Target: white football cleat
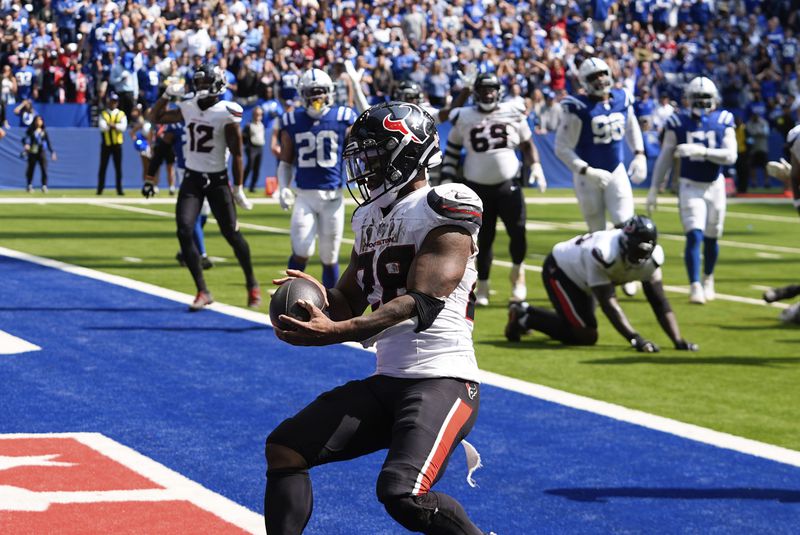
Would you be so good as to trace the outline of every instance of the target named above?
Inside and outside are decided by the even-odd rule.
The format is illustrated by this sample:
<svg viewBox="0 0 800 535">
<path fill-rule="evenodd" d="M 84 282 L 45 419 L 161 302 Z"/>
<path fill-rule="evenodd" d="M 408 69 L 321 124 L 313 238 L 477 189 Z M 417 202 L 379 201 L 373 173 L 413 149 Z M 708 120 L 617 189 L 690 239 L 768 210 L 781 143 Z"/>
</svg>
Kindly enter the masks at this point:
<svg viewBox="0 0 800 535">
<path fill-rule="evenodd" d="M 640 285 L 639 281 L 631 281 L 633 282 L 624 283 L 622 286 L 623 293 L 627 296 L 632 297 L 638 292 Z"/>
<path fill-rule="evenodd" d="M 700 282 L 693 282 L 690 287 L 689 302 L 693 304 L 705 304 L 706 300 L 704 292 L 703 287 Z"/>
<path fill-rule="evenodd" d="M 705 275 L 703 281 L 703 288 L 704 294 L 706 301 L 713 301 L 715 298 L 715 294 L 714 279 L 713 275 Z"/>
<path fill-rule="evenodd" d="M 475 304 L 478 306 L 488 306 L 489 302 L 489 280 L 478 280 L 476 290 L 476 300 Z"/>
<path fill-rule="evenodd" d="M 509 301 L 514 302 L 522 302 L 526 300 L 527 296 L 527 289 L 525 281 L 525 272 L 523 264 L 513 264 L 510 273 L 510 280 L 512 288 L 511 295 Z"/>
</svg>

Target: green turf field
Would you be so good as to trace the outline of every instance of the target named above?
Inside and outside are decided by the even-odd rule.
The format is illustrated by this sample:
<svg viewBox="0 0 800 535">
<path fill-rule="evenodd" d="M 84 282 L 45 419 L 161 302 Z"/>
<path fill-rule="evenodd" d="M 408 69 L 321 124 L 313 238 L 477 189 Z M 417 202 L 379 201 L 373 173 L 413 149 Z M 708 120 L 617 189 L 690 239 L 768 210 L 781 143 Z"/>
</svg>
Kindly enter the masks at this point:
<svg viewBox="0 0 800 535">
<path fill-rule="evenodd" d="M 533 333 L 518 344 L 507 343 L 503 335 L 509 289 L 507 239 L 499 229 L 492 275 L 493 304 L 476 312 L 475 343 L 481 368 L 548 386 L 800 451 L 800 430 L 797 425 L 796 407 L 800 399 L 800 327 L 782 326 L 778 320 L 779 309 L 759 304 L 763 287 L 797 282 L 800 276 L 800 221 L 790 203 L 769 204 L 730 204 L 716 275 L 717 291 L 724 298 L 700 307 L 687 304 L 687 282 L 682 260 L 683 240 L 676 205 L 664 203 L 654 216 L 667 257 L 664 270 L 670 298 L 685 338 L 701 345 L 700 353 L 674 352 L 641 294 L 631 299 L 621 296 L 622 306 L 639 332 L 663 346 L 661 354 L 643 355 L 632 350 L 599 313 L 600 342 L 592 348 L 564 347 Z M 178 248 L 171 205 L 150 203 L 118 204 L 114 195 L 101 198 L 105 205 L 37 203 L 6 204 L 2 201 L 94 197 L 88 191 L 52 192 L 48 194 L 0 193 L 0 246 L 112 273 L 191 294 L 195 292 L 189 273 L 173 260 Z M 290 250 L 288 237 L 289 217 L 275 204 L 258 204 L 252 212 L 240 213 L 243 231 L 251 245 L 256 272 L 264 288 L 284 270 Z M 584 226 L 575 203 L 528 205 L 529 264 L 537 268 L 554 243 L 581 233 Z M 246 300 L 243 278 L 234 257 L 212 222 L 205 228 L 209 255 L 222 258 L 206 276 L 217 301 L 243 306 Z M 538 272 L 528 272 L 529 300 L 538 305 L 549 306 Z M 570 190 L 548 192 L 547 197 L 572 197 Z M 341 259 L 347 260 L 351 241 L 344 244 Z M 309 272 L 319 277 L 319 264 L 310 264 Z"/>
</svg>

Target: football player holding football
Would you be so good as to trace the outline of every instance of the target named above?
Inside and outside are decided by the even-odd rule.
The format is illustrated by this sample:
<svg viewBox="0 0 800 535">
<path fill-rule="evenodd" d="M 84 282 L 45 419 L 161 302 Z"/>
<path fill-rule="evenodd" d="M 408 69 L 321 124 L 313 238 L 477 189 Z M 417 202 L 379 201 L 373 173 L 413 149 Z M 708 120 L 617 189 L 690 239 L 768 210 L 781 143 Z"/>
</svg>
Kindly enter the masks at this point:
<svg viewBox="0 0 800 535">
<path fill-rule="evenodd" d="M 428 170 L 442 161 L 434 119 L 416 104 L 392 102 L 369 107 L 353 124 L 344 153 L 348 187 L 360 205 L 352 219 L 355 242 L 349 264 L 335 288 L 326 290 L 326 311 L 301 301 L 312 317 L 307 323 L 280 316 L 296 330 L 274 332 L 280 339 L 295 345 L 325 345 L 350 341 L 377 345 L 377 371 L 368 378 L 351 381 L 324 394 L 276 428 L 266 440 L 267 478 L 265 497 L 265 521 L 268 534 L 301 534 L 311 514 L 312 492 L 308 469 L 320 464 L 346 460 L 388 448 L 377 482 L 377 495 L 389 515 L 411 532 L 469 535 L 482 534 L 453 497 L 431 489 L 441 477 L 455 446 L 467 435 L 475 422 L 479 404 L 479 374 L 472 342 L 472 312 L 471 291 L 477 275 L 474 264 L 482 210 L 480 198 L 462 183 L 430 187 L 427 180 Z M 288 275 L 315 280 L 302 272 L 289 270 Z"/>
<path fill-rule="evenodd" d="M 355 111 L 349 107 L 333 105 L 334 85 L 331 79 L 324 71 L 314 68 L 304 73 L 299 80 L 298 88 L 303 107 L 285 113 L 280 120 L 280 152 L 277 172 L 279 185 L 279 201 L 284 210 L 292 209 L 291 228 L 292 253 L 288 262 L 288 268 L 303 271 L 314 252 L 316 238 L 319 237 L 319 254 L 323 269 L 322 279 L 325 287 L 332 288 L 339 277 L 338 257 L 343 234 L 344 214 L 342 152 L 347 134 L 356 117 Z"/>
<path fill-rule="evenodd" d="M 223 235 L 231 246 L 245 275 L 249 307 L 256 308 L 261 304 L 260 290 L 253 271 L 249 245 L 239 230 L 235 204 L 247 210 L 252 209 L 252 205 L 246 198 L 243 185 L 242 140 L 240 128 L 242 109 L 238 104 L 220 99 L 225 90 L 226 82 L 223 71 L 217 66 L 203 64 L 193 72 L 194 93 L 183 96 L 183 84 L 170 84 L 151 110 L 153 121 L 160 124 L 184 122 L 185 140 L 184 146 L 185 170 L 176 205 L 176 218 L 182 255 L 197 287 L 197 295 L 190 307 L 191 312 L 200 310 L 214 301 L 203 276 L 201 257 L 193 239 L 194 227 L 206 197 Z M 227 160 L 228 152 L 233 158 L 234 191 L 228 183 Z M 166 109 L 170 99 L 177 99 L 177 109 Z"/>
<path fill-rule="evenodd" d="M 477 193 L 483 203 L 483 223 L 479 233 L 478 273 L 476 305 L 489 305 L 489 277 L 493 255 L 492 246 L 494 242 L 498 215 L 503 222 L 510 238 L 509 250 L 513 265 L 510 276 L 512 286 L 511 301 L 523 301 L 527 294 L 523 262 L 527 253 L 526 229 L 526 209 L 522 183 L 536 183 L 543 192 L 546 187 L 545 178 L 524 109 L 515 102 L 500 102 L 501 86 L 498 77 L 492 73 L 479 74 L 473 86 L 474 107 L 456 108 L 450 112 L 451 129 L 449 134 L 441 173 L 443 180 L 455 180 L 462 149 L 466 150 L 463 171 L 464 183 Z M 523 161 L 522 167 L 515 153 L 518 148 L 522 151 Z"/>
<path fill-rule="evenodd" d="M 679 199 L 680 215 L 686 238 L 684 258 L 690 284 L 689 302 L 696 304 L 703 304 L 716 298 L 713 274 L 719 252 L 718 239 L 722 236 L 726 207 L 725 181 L 722 172 L 722 166 L 732 166 L 737 160 L 737 145 L 733 113 L 718 108 L 719 94 L 713 82 L 705 77 L 696 77 L 686 86 L 685 93 L 691 111 L 674 113 L 666 121 L 660 153 L 655 164 L 652 183 L 647 201 L 648 211 L 656 210 L 658 189 L 674 162 L 679 168 Z M 701 284 L 700 271 L 701 244 L 703 249 L 703 278 Z"/>
<path fill-rule="evenodd" d="M 597 322 L 594 311 L 596 301 L 616 330 L 639 352 L 658 352 L 659 348 L 655 343 L 644 338 L 634 329 L 616 299 L 615 286 L 634 281 L 641 281 L 647 298 L 661 326 L 678 350 L 696 351 L 698 346 L 683 339 L 680 333 L 676 317 L 663 290 L 661 267 L 664 262 L 664 251 L 657 243 L 657 231 L 653 222 L 645 216 L 635 216 L 618 229 L 593 232 L 556 244 L 543 265 L 542 280 L 555 311 L 525 304 L 512 304 L 509 309 L 509 320 L 505 330 L 508 341 L 519 341 L 522 334 L 532 329 L 537 330 L 567 345 L 594 345 L 598 338 Z"/>
</svg>

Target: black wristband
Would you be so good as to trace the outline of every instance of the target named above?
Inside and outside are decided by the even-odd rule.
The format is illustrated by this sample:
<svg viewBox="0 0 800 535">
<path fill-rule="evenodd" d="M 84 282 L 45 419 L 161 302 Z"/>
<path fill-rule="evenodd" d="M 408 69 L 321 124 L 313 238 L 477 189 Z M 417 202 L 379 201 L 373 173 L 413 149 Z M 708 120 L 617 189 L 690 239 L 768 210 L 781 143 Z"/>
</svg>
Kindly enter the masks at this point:
<svg viewBox="0 0 800 535">
<path fill-rule="evenodd" d="M 418 333 L 424 331 L 432 325 L 438 315 L 443 309 L 445 305 L 445 301 L 418 291 L 410 290 L 405 293 L 414 299 L 418 320 L 418 325 L 414 332 Z"/>
</svg>

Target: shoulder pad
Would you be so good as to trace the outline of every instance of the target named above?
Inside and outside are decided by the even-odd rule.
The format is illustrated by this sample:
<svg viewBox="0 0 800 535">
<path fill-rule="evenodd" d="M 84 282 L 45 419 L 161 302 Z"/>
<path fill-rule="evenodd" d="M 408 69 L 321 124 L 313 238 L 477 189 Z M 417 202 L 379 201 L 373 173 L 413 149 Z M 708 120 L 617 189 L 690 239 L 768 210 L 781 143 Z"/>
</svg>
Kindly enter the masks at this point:
<svg viewBox="0 0 800 535">
<path fill-rule="evenodd" d="M 356 113 L 350 107 L 344 106 L 336 106 L 336 118 L 337 122 L 343 122 L 349 125 L 354 124 L 356 117 Z"/>
<path fill-rule="evenodd" d="M 604 251 L 599 247 L 594 247 L 591 252 L 592 258 L 598 263 L 605 268 L 609 268 L 614 264 L 615 258 L 608 258 L 608 251 Z"/>
<path fill-rule="evenodd" d="M 667 119 L 665 123 L 665 128 L 669 129 L 674 130 L 680 127 L 682 122 L 680 116 L 678 112 L 673 112 Z"/>
<path fill-rule="evenodd" d="M 726 110 L 719 110 L 718 122 L 726 127 L 735 127 L 735 123 L 733 114 Z"/>
<path fill-rule="evenodd" d="M 479 226 L 481 225 L 483 208 L 481 200 L 474 191 L 462 184 L 446 184 L 432 188 L 427 195 L 427 202 L 431 209 L 441 217 L 458 221 L 468 222 Z"/>
<path fill-rule="evenodd" d="M 243 114 L 243 110 L 241 106 L 237 103 L 228 101 L 224 101 L 225 108 L 230 115 L 237 119 L 241 119 Z"/>
<path fill-rule="evenodd" d="M 786 141 L 789 145 L 793 144 L 796 139 L 800 136 L 800 124 L 798 124 L 798 125 L 794 127 L 788 132 Z"/>
<path fill-rule="evenodd" d="M 586 103 L 582 101 L 579 97 L 570 95 L 564 98 L 560 103 L 563 110 L 569 113 L 577 114 L 580 110 L 588 108 L 587 107 Z"/>
<path fill-rule="evenodd" d="M 660 245 L 656 245 L 652 254 L 651 259 L 656 266 L 656 267 L 660 267 L 664 265 L 665 259 L 665 254 L 663 249 Z"/>
</svg>

